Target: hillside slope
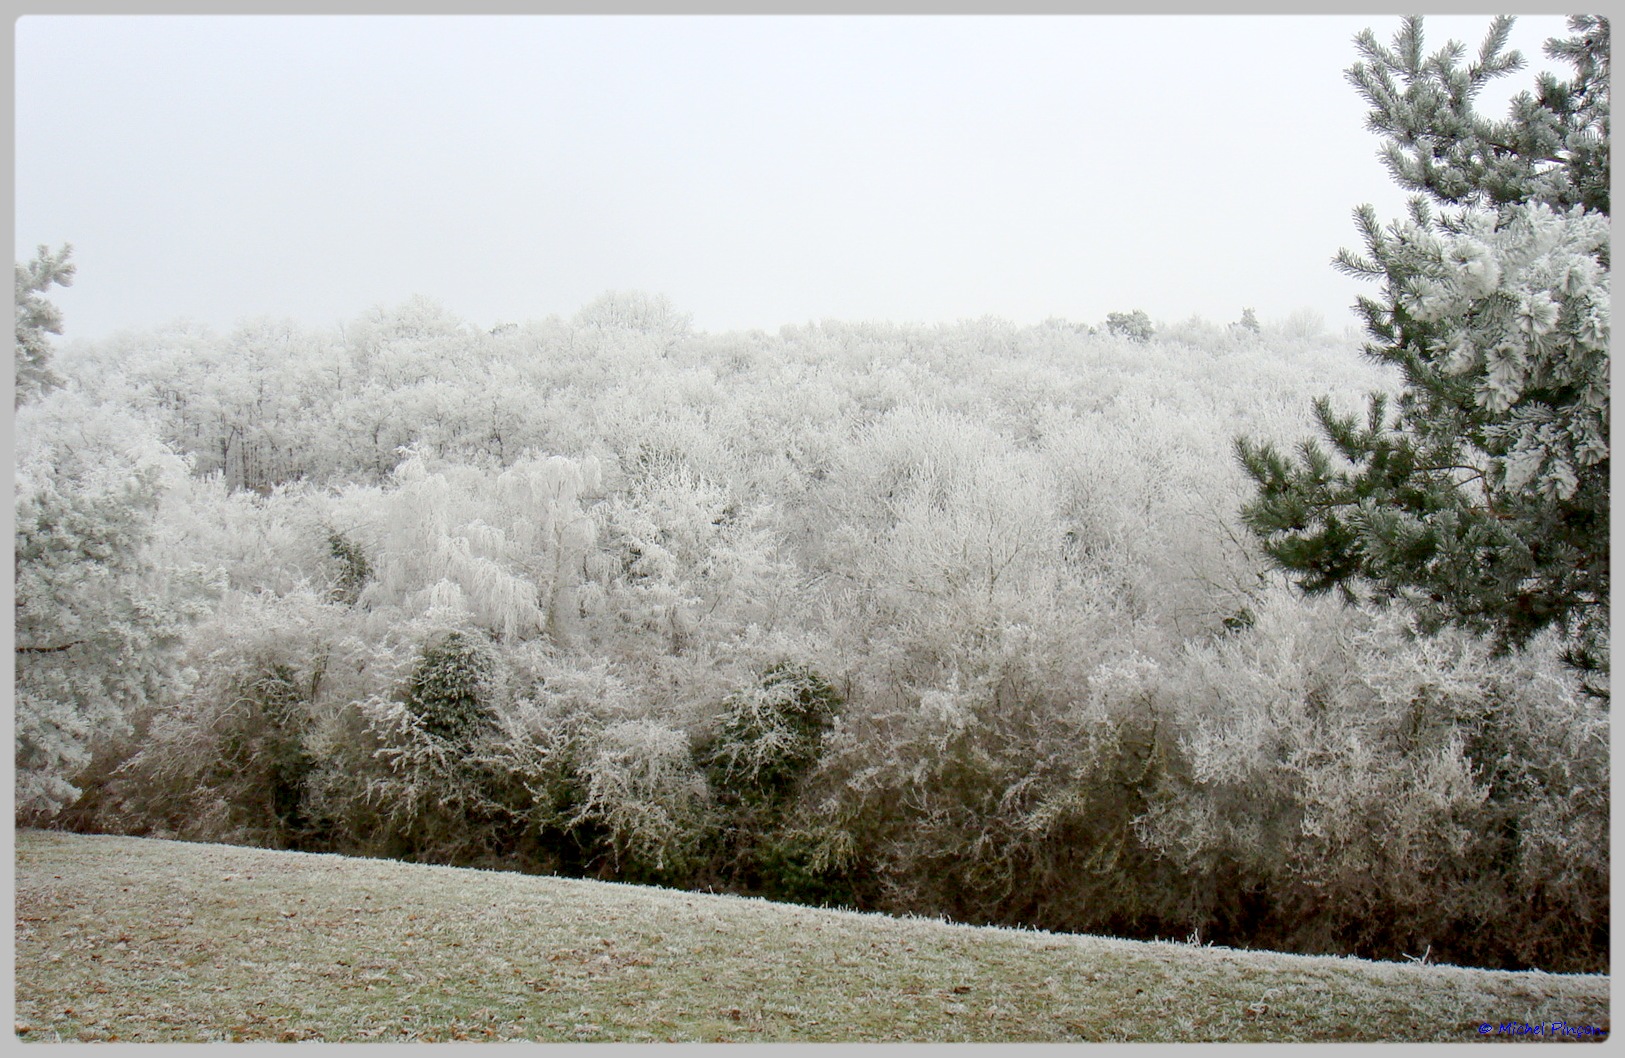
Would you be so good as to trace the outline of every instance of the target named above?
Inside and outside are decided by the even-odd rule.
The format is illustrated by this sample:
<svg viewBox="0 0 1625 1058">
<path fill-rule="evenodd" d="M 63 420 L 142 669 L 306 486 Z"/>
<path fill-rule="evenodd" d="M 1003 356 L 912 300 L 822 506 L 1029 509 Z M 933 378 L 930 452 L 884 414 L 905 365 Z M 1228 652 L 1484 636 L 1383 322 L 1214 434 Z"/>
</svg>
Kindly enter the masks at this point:
<svg viewBox="0 0 1625 1058">
<path fill-rule="evenodd" d="M 693 1041 L 1470 1040 L 1485 1022 L 1608 1026 L 1608 978 L 1390 964 L 960 926 L 606 883 L 226 846 L 24 830 L 16 835 L 16 1031 L 23 1040 L 556 1040 Z"/>
</svg>

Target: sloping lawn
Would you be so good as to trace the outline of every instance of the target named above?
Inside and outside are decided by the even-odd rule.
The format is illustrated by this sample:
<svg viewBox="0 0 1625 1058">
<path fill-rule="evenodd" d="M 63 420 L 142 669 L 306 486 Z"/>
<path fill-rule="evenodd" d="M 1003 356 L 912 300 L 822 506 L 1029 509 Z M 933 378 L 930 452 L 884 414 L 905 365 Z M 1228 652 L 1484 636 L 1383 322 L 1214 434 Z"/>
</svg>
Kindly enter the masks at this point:
<svg viewBox="0 0 1625 1058">
<path fill-rule="evenodd" d="M 615 884 L 169 841 L 24 831 L 16 835 L 16 1033 L 25 1041 L 563 1040 L 686 1041 L 1477 1040 L 1484 1022 L 1608 1026 L 1608 978 L 1386 964 L 950 925 Z"/>
</svg>

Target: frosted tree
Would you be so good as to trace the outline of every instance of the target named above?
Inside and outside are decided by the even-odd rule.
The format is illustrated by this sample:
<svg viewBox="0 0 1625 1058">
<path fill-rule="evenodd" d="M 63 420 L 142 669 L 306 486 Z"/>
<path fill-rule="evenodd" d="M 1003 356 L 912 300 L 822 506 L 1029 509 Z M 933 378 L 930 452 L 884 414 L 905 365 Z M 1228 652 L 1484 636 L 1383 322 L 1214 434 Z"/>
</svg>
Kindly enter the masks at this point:
<svg viewBox="0 0 1625 1058">
<path fill-rule="evenodd" d="M 173 656 L 189 620 L 200 612 L 212 579 L 204 569 L 159 569 L 148 555 L 153 521 L 163 494 L 186 472 L 183 463 L 153 438 L 143 423 L 123 411 L 93 404 L 69 390 L 59 390 L 18 409 L 15 496 L 16 808 L 21 818 L 47 818 L 79 795 L 73 780 L 89 760 L 94 740 L 123 731 L 129 713 L 165 692 L 176 675 Z"/>
<path fill-rule="evenodd" d="M 334 387 L 318 373 L 325 342 L 289 321 L 266 318 L 243 323 L 226 339 L 213 363 L 197 363 L 192 374 L 190 400 L 196 404 L 205 425 L 207 441 L 197 449 L 199 469 L 221 469 L 229 486 L 265 492 L 276 485 L 309 476 L 319 463 L 317 451 L 330 427 Z"/>
<path fill-rule="evenodd" d="M 617 624 L 655 635 L 671 655 L 680 655 L 696 644 L 728 640 L 753 624 L 771 629 L 784 615 L 784 594 L 792 580 L 770 525 L 771 511 L 765 504 L 751 504 L 732 489 L 684 465 L 656 470 L 604 504 L 605 546 L 594 558 L 595 586 L 587 610 L 615 618 Z"/>
<path fill-rule="evenodd" d="M 642 336 L 662 356 L 669 355 L 678 342 L 690 335 L 692 316 L 680 311 L 666 295 L 654 295 L 638 291 L 610 291 L 601 295 L 579 311 L 574 320 L 576 329 L 592 332 Z"/>
<path fill-rule="evenodd" d="M 571 825 L 595 824 L 604 830 L 612 863 L 658 872 L 680 867 L 709 823 L 710 796 L 705 780 L 694 762 L 689 739 L 684 732 L 647 718 L 613 723 L 591 737 L 580 767 L 585 786 L 583 801 Z"/>
<path fill-rule="evenodd" d="M 1306 590 L 1405 602 L 1426 631 L 1452 624 L 1492 635 L 1503 649 L 1521 647 L 1547 627 L 1566 636 L 1568 660 L 1584 672 L 1605 669 L 1608 624 L 1609 24 L 1605 17 L 1571 17 L 1572 39 L 1548 41 L 1547 53 L 1574 65 L 1571 81 L 1542 75 L 1535 93 L 1517 96 L 1506 119 L 1494 122 L 1475 113 L 1472 100 L 1490 80 L 1522 67 L 1521 55 L 1503 50 L 1512 19 L 1495 20 L 1475 61 L 1454 41 L 1430 57 L 1423 52 L 1421 18 L 1407 18 L 1389 49 L 1367 32 L 1356 41 L 1364 58 L 1349 70 L 1349 79 L 1373 107 L 1368 124 L 1386 138 L 1382 156 L 1400 185 L 1414 191 L 1407 219 L 1383 228 L 1369 205 L 1355 212 L 1366 252 L 1339 254 L 1341 270 L 1382 283 L 1382 296 L 1358 301 L 1369 334 L 1366 355 L 1398 369 L 1403 381 L 1396 403 L 1373 395 L 1365 417 L 1339 415 L 1326 398 L 1314 405 L 1321 433 L 1333 451 L 1307 441 L 1294 458 L 1242 438 L 1237 454 L 1259 489 L 1243 513 L 1268 555 Z"/>
<path fill-rule="evenodd" d="M 81 391 L 109 403 L 122 403 L 135 408 L 154 424 L 160 438 L 175 452 L 193 456 L 193 471 L 202 475 L 219 468 L 215 435 L 215 404 L 207 381 L 223 372 L 226 366 L 218 335 L 201 323 L 177 321 L 145 332 L 121 332 L 111 338 L 76 349 L 73 374 Z"/>
<path fill-rule="evenodd" d="M 1117 312 L 1109 313 L 1106 320 L 1106 327 L 1112 335 L 1135 341 L 1148 342 L 1154 333 L 1154 327 L 1148 315 L 1141 309 L 1130 312 Z"/>
<path fill-rule="evenodd" d="M 410 452 L 395 473 L 396 488 L 385 498 L 383 537 L 373 560 L 376 576 L 361 599 L 364 603 L 393 603 L 416 613 L 443 606 L 470 616 L 481 628 L 507 639 L 527 639 L 544 632 L 559 640 L 569 637 L 578 606 L 575 598 L 595 529 L 582 504 L 598 489 L 597 461 L 527 457 L 498 475 L 455 464 L 431 470 L 421 452 Z"/>
<path fill-rule="evenodd" d="M 429 455 L 446 456 L 463 418 L 457 407 L 467 380 L 483 374 L 481 335 L 434 301 L 415 296 L 392 309 L 376 308 L 343 328 L 344 360 L 352 379 L 333 408 L 337 440 L 346 466 L 365 467 L 383 481 L 400 461 L 400 448 L 421 441 Z"/>
<path fill-rule="evenodd" d="M 76 267 L 70 260 L 72 249 L 68 244 L 54 254 L 42 244 L 32 262 L 15 264 L 16 365 L 14 402 L 18 405 L 61 382 L 50 367 L 51 354 L 46 335 L 60 334 L 62 330 L 61 314 L 57 307 L 43 296 L 53 285 L 71 287 Z"/>
</svg>

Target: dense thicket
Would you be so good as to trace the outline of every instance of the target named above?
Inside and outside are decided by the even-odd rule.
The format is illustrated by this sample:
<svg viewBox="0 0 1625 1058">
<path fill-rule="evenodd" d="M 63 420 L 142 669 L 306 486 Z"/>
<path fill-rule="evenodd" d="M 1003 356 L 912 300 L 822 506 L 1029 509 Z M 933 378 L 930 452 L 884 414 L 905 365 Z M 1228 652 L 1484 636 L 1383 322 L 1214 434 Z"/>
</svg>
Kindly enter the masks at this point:
<svg viewBox="0 0 1625 1058">
<path fill-rule="evenodd" d="M 1339 337 L 1314 337 L 1305 325 L 1218 328 L 1194 321 L 1122 337 L 1055 320 L 1024 328 L 989 319 L 939 327 L 821 324 L 725 335 L 700 334 L 664 299 L 616 295 L 575 316 L 480 331 L 420 299 L 327 333 L 264 320 L 223 336 L 188 326 L 63 346 L 52 364 L 67 382 L 19 424 L 31 452 L 71 451 L 84 436 L 154 438 L 122 459 L 184 458 L 191 472 L 140 475 L 129 572 L 111 568 L 103 584 L 189 602 L 147 609 L 177 643 L 142 692 L 118 698 L 77 747 L 25 772 L 67 783 L 32 816 L 65 826 L 648 881 L 963 919 L 1377 956 L 1599 970 L 1607 960 L 1607 719 L 1539 642 L 1518 658 L 1496 659 L 1468 635 L 1421 642 L 1383 615 L 1302 601 L 1267 580 L 1237 516 L 1245 482 L 1226 441 L 1240 432 L 1284 441 L 1306 430 L 1308 397 L 1328 387 L 1349 398 L 1390 381 Z M 86 476 L 83 525 L 103 510 Z"/>
</svg>

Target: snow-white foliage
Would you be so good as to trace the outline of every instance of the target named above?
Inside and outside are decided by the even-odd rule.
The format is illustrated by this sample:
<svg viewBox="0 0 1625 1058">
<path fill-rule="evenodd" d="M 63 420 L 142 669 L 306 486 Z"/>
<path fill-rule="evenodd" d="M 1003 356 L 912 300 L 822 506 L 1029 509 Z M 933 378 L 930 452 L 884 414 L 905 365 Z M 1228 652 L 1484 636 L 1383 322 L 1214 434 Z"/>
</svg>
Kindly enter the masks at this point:
<svg viewBox="0 0 1625 1058">
<path fill-rule="evenodd" d="M 378 548 L 374 562 L 378 576 L 362 599 L 370 605 L 391 604 L 419 612 L 436 606 L 467 614 L 481 627 L 509 639 L 523 639 L 545 632 L 566 638 L 574 621 L 575 595 L 583 575 L 582 565 L 595 529 L 582 504 L 599 489 L 597 461 L 530 456 L 497 473 L 452 464 L 431 469 L 421 453 L 413 452 L 395 469 L 394 487 L 384 495 Z"/>
<path fill-rule="evenodd" d="M 605 549 L 594 564 L 597 575 L 589 593 L 583 596 L 584 608 L 596 616 L 615 615 L 618 624 L 657 635 L 678 655 L 709 625 L 735 633 L 752 618 L 772 624 L 774 582 L 789 572 L 775 554 L 766 505 L 751 505 L 732 494 L 731 490 L 681 465 L 648 471 L 626 492 L 607 500 L 602 510 Z"/>
<path fill-rule="evenodd" d="M 675 340 L 689 333 L 692 318 L 690 314 L 680 311 L 667 295 L 637 291 L 610 291 L 601 295 L 579 311 L 574 322 L 578 328 L 618 329 L 657 336 L 663 339 Z"/>
</svg>

